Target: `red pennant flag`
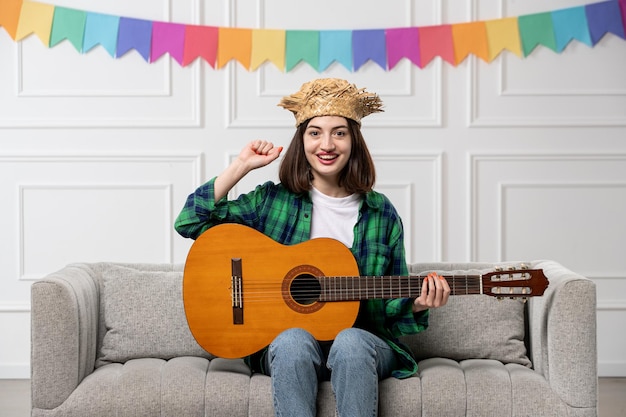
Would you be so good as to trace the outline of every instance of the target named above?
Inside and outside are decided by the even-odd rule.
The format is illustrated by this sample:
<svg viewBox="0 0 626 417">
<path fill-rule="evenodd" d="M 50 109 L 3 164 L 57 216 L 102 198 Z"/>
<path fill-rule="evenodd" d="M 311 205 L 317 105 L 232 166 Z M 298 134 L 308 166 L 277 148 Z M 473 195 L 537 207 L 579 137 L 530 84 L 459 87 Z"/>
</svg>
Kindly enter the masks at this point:
<svg viewBox="0 0 626 417">
<path fill-rule="evenodd" d="M 185 41 L 183 59 L 183 67 L 189 64 L 199 57 L 202 57 L 211 67 L 215 68 L 217 55 L 218 43 L 218 37 L 219 27 L 207 26 L 187 25 L 185 32 Z"/>
<path fill-rule="evenodd" d="M 428 65 L 431 60 L 438 56 L 453 65 L 456 65 L 454 53 L 453 39 L 451 25 L 441 25 L 437 26 L 428 26 L 419 28 L 420 59 L 421 59 L 422 68 Z"/>
</svg>

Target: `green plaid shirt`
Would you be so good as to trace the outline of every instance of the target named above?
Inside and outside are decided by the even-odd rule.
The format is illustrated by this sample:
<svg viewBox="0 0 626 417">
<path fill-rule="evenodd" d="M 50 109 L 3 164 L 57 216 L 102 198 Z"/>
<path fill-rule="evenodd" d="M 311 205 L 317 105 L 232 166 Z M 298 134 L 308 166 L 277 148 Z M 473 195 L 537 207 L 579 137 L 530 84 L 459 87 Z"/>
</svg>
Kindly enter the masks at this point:
<svg viewBox="0 0 626 417">
<path fill-rule="evenodd" d="M 175 228 L 182 236 L 195 239 L 208 228 L 221 223 L 236 223 L 246 225 L 263 233 L 281 244 L 290 245 L 309 240 L 313 205 L 308 194 L 295 195 L 281 185 L 270 182 L 257 186 L 255 190 L 228 202 L 227 197 L 215 202 L 213 178 L 189 196 L 175 223 Z M 354 229 L 354 241 L 351 250 L 355 257 L 361 275 L 377 276 L 386 275 L 408 275 L 404 247 L 402 222 L 391 202 L 382 194 L 373 191 L 365 195 L 360 205 L 358 219 Z M 355 325 L 368 330 L 382 338 L 396 351 L 400 368 L 393 372 L 393 377 L 404 378 L 411 376 L 417 372 L 417 364 L 408 348 L 400 342 L 399 337 L 420 332 L 428 326 L 428 312 L 412 314 L 412 299 L 393 299 L 389 300 L 369 300 L 363 302 Z"/>
</svg>

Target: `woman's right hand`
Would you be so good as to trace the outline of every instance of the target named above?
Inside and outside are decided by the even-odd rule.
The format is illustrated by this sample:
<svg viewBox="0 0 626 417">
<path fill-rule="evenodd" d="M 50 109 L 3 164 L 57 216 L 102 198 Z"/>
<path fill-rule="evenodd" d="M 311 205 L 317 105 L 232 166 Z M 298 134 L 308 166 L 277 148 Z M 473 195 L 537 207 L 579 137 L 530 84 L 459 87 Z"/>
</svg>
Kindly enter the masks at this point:
<svg viewBox="0 0 626 417">
<path fill-rule="evenodd" d="M 254 169 L 268 165 L 279 157 L 283 147 L 276 147 L 270 142 L 263 140 L 256 140 L 247 144 L 241 151 L 239 155 L 216 179 L 214 183 L 214 194 L 215 202 L 226 196 L 233 186 L 249 172 Z"/>
<path fill-rule="evenodd" d="M 254 140 L 246 145 L 241 151 L 238 157 L 239 162 L 249 171 L 255 169 L 266 166 L 278 158 L 284 147 L 274 147 L 273 143 L 265 140 Z"/>
</svg>

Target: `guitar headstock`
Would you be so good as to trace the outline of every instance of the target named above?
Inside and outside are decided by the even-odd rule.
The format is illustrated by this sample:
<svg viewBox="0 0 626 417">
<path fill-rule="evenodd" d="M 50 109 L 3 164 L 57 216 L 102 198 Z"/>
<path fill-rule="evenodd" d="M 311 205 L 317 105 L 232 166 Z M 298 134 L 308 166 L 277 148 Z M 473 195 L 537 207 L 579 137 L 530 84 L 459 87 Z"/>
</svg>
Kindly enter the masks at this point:
<svg viewBox="0 0 626 417">
<path fill-rule="evenodd" d="M 529 297 L 542 296 L 549 284 L 549 282 L 542 269 L 529 269 L 523 265 L 518 269 L 512 267 L 505 269 L 499 268 L 492 272 L 484 273 L 481 278 L 483 290 L 483 294 L 500 298 L 522 299 L 525 300 Z"/>
</svg>

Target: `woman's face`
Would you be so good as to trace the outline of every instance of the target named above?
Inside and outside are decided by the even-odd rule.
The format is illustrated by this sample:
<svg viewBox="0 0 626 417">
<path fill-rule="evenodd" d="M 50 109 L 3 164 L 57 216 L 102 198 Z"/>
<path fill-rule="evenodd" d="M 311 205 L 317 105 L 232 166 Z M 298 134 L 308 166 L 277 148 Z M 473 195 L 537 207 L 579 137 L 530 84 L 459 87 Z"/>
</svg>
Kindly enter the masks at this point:
<svg viewBox="0 0 626 417">
<path fill-rule="evenodd" d="M 347 119 L 339 116 L 320 116 L 312 118 L 309 122 L 304 134 L 304 149 L 307 160 L 310 165 L 313 178 L 313 185 L 320 191 L 328 195 L 337 197 L 344 196 L 338 185 L 339 175 L 348 162 L 351 152 L 352 140 Z"/>
</svg>

